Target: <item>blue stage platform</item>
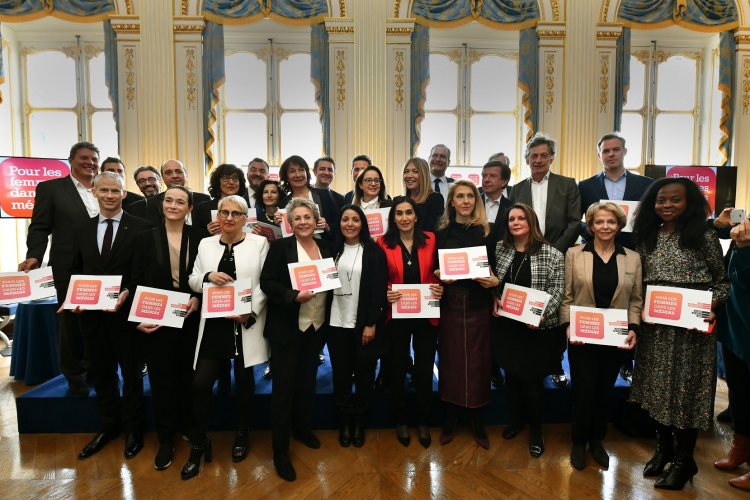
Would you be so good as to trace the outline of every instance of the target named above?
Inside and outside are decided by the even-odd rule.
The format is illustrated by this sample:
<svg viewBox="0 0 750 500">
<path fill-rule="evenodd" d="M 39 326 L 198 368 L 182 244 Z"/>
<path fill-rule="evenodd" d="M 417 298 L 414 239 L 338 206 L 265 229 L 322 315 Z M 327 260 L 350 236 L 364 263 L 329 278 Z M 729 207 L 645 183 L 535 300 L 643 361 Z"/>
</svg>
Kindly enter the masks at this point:
<svg viewBox="0 0 750 500">
<path fill-rule="evenodd" d="M 96 411 L 96 394 L 93 390 L 88 398 L 75 398 L 68 394 L 66 380 L 59 376 L 16 398 L 18 433 L 79 433 L 98 432 L 99 426 Z M 336 429 L 338 426 L 332 388 L 331 366 L 326 348 L 326 361 L 318 369 L 316 392 L 314 425 L 315 429 Z M 264 365 L 255 366 L 256 390 L 250 424 L 251 429 L 270 429 L 270 412 L 272 380 L 263 380 Z M 545 381 L 546 397 L 545 423 L 562 423 L 571 421 L 571 386 L 562 389 L 554 386 L 549 378 Z M 369 414 L 368 428 L 390 428 L 396 425 L 389 406 L 389 391 L 374 394 Z M 234 396 L 217 393 L 213 418 L 211 424 L 211 430 L 234 430 Z M 505 386 L 492 390 L 492 402 L 484 413 L 485 424 L 501 424 L 509 422 L 509 414 Z M 147 414 L 146 431 L 155 431 L 149 380 L 147 375 L 144 379 L 145 403 Z M 431 426 L 441 426 L 443 417 L 442 406 L 437 396 L 438 380 L 433 376 L 434 403 Z M 615 388 L 612 418 L 629 392 L 627 384 L 618 378 Z M 567 354 L 563 362 L 564 369 L 569 373 Z M 410 399 L 412 417 L 414 398 Z M 410 425 L 417 425 L 415 420 Z"/>
</svg>

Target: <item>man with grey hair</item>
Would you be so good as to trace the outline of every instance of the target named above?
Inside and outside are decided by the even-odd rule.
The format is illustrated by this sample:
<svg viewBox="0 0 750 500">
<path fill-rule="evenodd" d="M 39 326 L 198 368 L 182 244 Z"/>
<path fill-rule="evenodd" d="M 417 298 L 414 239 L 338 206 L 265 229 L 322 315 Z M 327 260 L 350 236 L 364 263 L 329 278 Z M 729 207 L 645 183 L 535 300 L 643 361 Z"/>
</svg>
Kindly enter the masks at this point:
<svg viewBox="0 0 750 500">
<path fill-rule="evenodd" d="M 444 202 L 447 198 L 448 191 L 451 183 L 455 180 L 446 176 L 446 171 L 450 164 L 450 160 L 451 152 L 449 148 L 443 144 L 437 144 L 432 148 L 429 161 L 430 169 L 430 179 L 434 191 L 442 195 Z"/>
<path fill-rule="evenodd" d="M 161 167 L 161 176 L 167 188 L 174 186 L 186 186 L 188 173 L 183 163 L 175 159 L 171 159 L 164 162 Z M 148 220 L 155 225 L 160 225 L 163 219 L 163 203 L 164 193 L 162 192 L 148 200 Z M 210 201 L 210 196 L 206 194 L 194 191 L 193 194 L 193 205 L 194 207 L 203 202 Z M 188 215 L 187 224 L 191 223 L 190 215 Z"/>
<path fill-rule="evenodd" d="M 580 194 L 575 179 L 552 173 L 550 168 L 555 156 L 555 141 L 550 137 L 542 133 L 536 133 L 526 145 L 525 158 L 531 173 L 530 177 L 521 181 L 513 186 L 510 197 L 513 202 L 523 203 L 532 207 L 538 217 L 540 229 L 545 238 L 551 245 L 564 254 L 574 245 L 580 233 L 581 219 Z M 553 383 L 560 388 L 568 385 L 568 376 L 564 371 L 561 364 L 556 374 L 552 376 Z M 568 343 L 562 339 L 566 347 L 561 347 L 561 360 Z"/>
</svg>

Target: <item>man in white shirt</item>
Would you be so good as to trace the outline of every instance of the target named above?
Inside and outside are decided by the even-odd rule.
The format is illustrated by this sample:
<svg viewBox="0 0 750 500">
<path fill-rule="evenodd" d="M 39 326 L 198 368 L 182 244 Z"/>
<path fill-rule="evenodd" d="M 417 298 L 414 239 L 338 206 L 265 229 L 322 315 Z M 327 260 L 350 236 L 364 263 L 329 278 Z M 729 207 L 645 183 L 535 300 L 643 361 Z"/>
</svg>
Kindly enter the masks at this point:
<svg viewBox="0 0 750 500">
<path fill-rule="evenodd" d="M 430 177 L 433 190 L 439 193 L 443 196 L 444 201 L 446 200 L 449 188 L 449 184 L 453 183 L 454 179 L 446 177 L 446 171 L 450 164 L 450 158 L 451 152 L 449 148 L 441 143 L 432 148 L 429 161 L 430 167 Z"/>
<path fill-rule="evenodd" d="M 247 175 L 248 185 L 248 207 L 254 208 L 256 203 L 255 196 L 255 191 L 261 183 L 269 178 L 270 168 L 268 164 L 265 160 L 255 157 L 257 158 L 252 159 L 248 165 Z"/>
</svg>

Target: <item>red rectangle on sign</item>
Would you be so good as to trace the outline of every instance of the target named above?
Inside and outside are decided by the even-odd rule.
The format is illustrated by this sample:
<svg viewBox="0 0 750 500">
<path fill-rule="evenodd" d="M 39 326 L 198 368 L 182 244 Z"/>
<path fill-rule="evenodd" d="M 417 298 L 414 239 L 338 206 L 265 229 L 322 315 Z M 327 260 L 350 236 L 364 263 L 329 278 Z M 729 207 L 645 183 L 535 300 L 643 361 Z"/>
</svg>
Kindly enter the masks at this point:
<svg viewBox="0 0 750 500">
<path fill-rule="evenodd" d="M 101 289 L 102 283 L 100 280 L 76 280 L 73 284 L 73 291 L 71 295 L 71 304 L 91 305 L 97 303 Z"/>
<path fill-rule="evenodd" d="M 681 293 L 666 292 L 658 291 L 652 291 L 649 306 L 649 315 L 653 318 L 676 320 L 680 320 L 683 297 Z"/>
<path fill-rule="evenodd" d="M 28 276 L 9 276 L 5 277 L 0 277 L 0 300 L 20 299 L 31 295 L 30 284 L 30 280 Z"/>
<path fill-rule="evenodd" d="M 383 235 L 383 221 L 381 213 L 370 213 L 365 215 L 366 217 L 371 237 L 372 236 Z"/>
<path fill-rule="evenodd" d="M 208 303 L 207 308 L 207 312 L 211 313 L 218 312 L 230 312 L 234 310 L 234 294 L 235 290 L 233 286 L 223 286 L 221 287 L 212 287 L 206 289 Z"/>
<path fill-rule="evenodd" d="M 469 260 L 467 252 L 457 252 L 455 253 L 445 253 L 443 256 L 443 260 L 445 272 L 446 275 L 459 275 L 469 273 Z"/>
<path fill-rule="evenodd" d="M 297 290 L 302 291 L 314 289 L 321 286 L 321 282 L 317 267 L 318 266 L 312 265 L 296 267 L 294 270 L 295 281 L 297 286 Z"/>
<path fill-rule="evenodd" d="M 402 295 L 397 304 L 397 312 L 401 314 L 404 313 L 410 314 L 421 313 L 421 300 L 420 296 L 421 294 L 419 289 L 400 289 L 398 290 Z"/>
<path fill-rule="evenodd" d="M 603 339 L 605 334 L 604 327 L 604 315 L 601 313 L 589 313 L 580 311 L 575 314 L 575 320 L 577 327 L 577 336 L 586 338 L 599 339 Z"/>
<path fill-rule="evenodd" d="M 502 305 L 503 311 L 511 314 L 520 316 L 523 312 L 527 297 L 527 293 L 522 291 L 507 289 Z"/>
<path fill-rule="evenodd" d="M 135 313 L 137 317 L 160 320 L 163 319 L 166 310 L 168 297 L 166 295 L 147 292 L 141 292 Z"/>
</svg>

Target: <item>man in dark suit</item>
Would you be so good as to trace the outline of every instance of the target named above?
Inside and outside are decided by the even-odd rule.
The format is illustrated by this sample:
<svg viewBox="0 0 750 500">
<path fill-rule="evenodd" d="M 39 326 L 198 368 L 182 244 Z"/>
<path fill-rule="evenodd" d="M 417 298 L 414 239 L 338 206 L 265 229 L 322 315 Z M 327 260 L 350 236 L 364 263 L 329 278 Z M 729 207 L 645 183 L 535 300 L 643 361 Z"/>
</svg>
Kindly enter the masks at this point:
<svg viewBox="0 0 750 500">
<path fill-rule="evenodd" d="M 442 144 L 438 144 L 432 148 L 429 161 L 430 167 L 430 179 L 434 191 L 442 195 L 445 202 L 450 185 L 455 180 L 445 175 L 450 162 L 451 151 L 448 147 Z"/>
<path fill-rule="evenodd" d="M 110 171 L 120 176 L 127 185 L 127 181 L 124 163 L 119 158 L 111 157 L 107 157 L 101 164 L 101 172 Z M 125 196 L 122 201 L 123 208 L 144 199 L 144 197 L 131 191 L 127 191 Z"/>
<path fill-rule="evenodd" d="M 525 159 L 531 171 L 531 176 L 517 183 L 511 190 L 511 199 L 515 202 L 523 203 L 532 207 L 536 212 L 541 230 L 546 240 L 564 255 L 575 243 L 580 233 L 581 215 L 580 195 L 575 179 L 551 173 L 550 168 L 555 156 L 555 140 L 542 133 L 536 133 L 526 146 Z M 560 388 L 568 385 L 568 376 L 560 365 L 559 370 L 552 377 L 553 383 Z M 568 345 L 563 335 L 561 357 Z"/>
<path fill-rule="evenodd" d="M 187 181 L 187 172 L 183 164 L 177 160 L 171 159 L 163 163 L 161 167 L 161 176 L 166 187 L 181 186 L 185 186 Z M 163 219 L 163 203 L 164 193 L 162 192 L 150 199 L 148 203 L 149 218 L 147 219 L 155 226 L 160 225 Z M 201 203 L 211 199 L 209 195 L 195 191 L 193 191 L 193 207 Z M 191 223 L 189 216 L 187 223 Z"/>
<path fill-rule="evenodd" d="M 344 206 L 344 196 L 329 188 L 334 179 L 336 168 L 333 158 L 329 156 L 324 156 L 319 158 L 314 162 L 313 173 L 316 177 L 315 187 L 321 190 L 329 190 L 330 193 L 339 209 Z"/>
<path fill-rule="evenodd" d="M 123 276 L 116 308 L 110 311 L 85 311 L 75 308 L 87 348 L 88 363 L 94 379 L 101 430 L 91 442 L 85 446 L 78 456 L 79 460 L 89 458 L 118 436 L 121 427 L 126 433 L 125 458 L 134 458 L 143 447 L 143 386 L 134 325 L 128 322 L 129 309 L 135 290 L 131 277 L 135 235 L 152 227 L 147 221 L 133 217 L 122 210 L 122 200 L 124 192 L 124 181 L 114 173 L 104 172 L 95 177 L 94 194 L 99 202 L 100 214 L 77 225 L 74 234 L 77 247 L 70 275 L 112 275 Z M 118 373 L 118 364 L 123 378 L 122 410 L 120 408 L 120 387 Z"/>
<path fill-rule="evenodd" d="M 362 154 L 353 157 L 351 164 L 351 168 L 350 173 L 354 184 L 356 185 L 356 181 L 360 171 L 366 167 L 372 165 L 372 161 L 369 156 Z M 354 198 L 354 189 L 353 189 L 345 193 L 343 204 L 344 206 L 352 203 Z"/>
<path fill-rule="evenodd" d="M 248 208 L 254 208 L 257 202 L 262 200 L 255 200 L 255 192 L 261 183 L 269 178 L 270 171 L 270 167 L 265 160 L 256 157 L 249 162 L 246 176 L 248 181 Z"/>
<path fill-rule="evenodd" d="M 650 185 L 655 181 L 651 178 L 631 173 L 624 168 L 624 159 L 627 153 L 625 146 L 625 139 L 617 133 L 611 133 L 603 136 L 598 143 L 598 156 L 604 169 L 598 174 L 579 182 L 578 186 L 581 196 L 581 207 L 584 214 L 591 205 L 601 200 L 626 201 L 639 201 Z M 617 237 L 617 242 L 629 249 L 634 250 L 635 243 L 632 238 L 632 233 L 620 233 Z M 585 223 L 582 223 L 581 235 L 584 242 L 589 238 Z"/>
<path fill-rule="evenodd" d="M 73 235 L 73 229 L 99 213 L 99 206 L 91 191 L 94 177 L 98 171 L 99 151 L 93 143 L 81 142 L 71 147 L 69 159 L 72 174 L 62 178 L 41 182 L 37 187 L 31 223 L 28 229 L 26 260 L 19 264 L 18 270 L 26 272 L 40 267 L 47 249 L 48 239 L 52 235 L 49 264 L 52 268 L 58 303 L 62 303 L 67 293 L 76 240 Z M 60 315 L 59 345 L 60 368 L 68 383 L 70 393 L 77 397 L 87 397 L 90 391 L 86 383 L 87 370 L 84 359 L 84 345 L 76 317 L 67 310 Z"/>
<path fill-rule="evenodd" d="M 142 166 L 135 170 L 133 175 L 136 183 L 139 189 L 143 195 L 142 199 L 126 207 L 123 203 L 123 207 L 129 214 L 142 219 L 149 220 L 148 202 L 162 191 L 161 175 L 153 166 Z"/>
</svg>

